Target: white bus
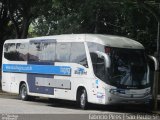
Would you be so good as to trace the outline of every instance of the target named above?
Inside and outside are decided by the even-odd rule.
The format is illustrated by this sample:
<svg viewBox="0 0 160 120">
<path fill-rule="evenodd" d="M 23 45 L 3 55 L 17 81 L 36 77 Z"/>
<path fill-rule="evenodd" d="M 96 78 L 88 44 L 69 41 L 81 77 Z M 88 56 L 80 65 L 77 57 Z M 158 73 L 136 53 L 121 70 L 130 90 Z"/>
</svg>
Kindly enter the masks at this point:
<svg viewBox="0 0 160 120">
<path fill-rule="evenodd" d="M 88 104 L 88 103 L 101 104 L 105 105 L 110 104 L 128 103 L 137 104 L 146 103 L 150 100 L 151 96 L 151 87 L 149 75 L 150 71 L 149 66 L 147 62 L 145 53 L 144 48 L 141 44 L 135 41 L 128 38 L 108 35 L 90 34 L 70 34 L 66 35 L 58 35 L 24 39 L 19 39 L 9 40 L 5 41 L 3 49 L 2 70 L 2 90 L 7 92 L 19 94 L 22 100 L 27 100 L 31 97 L 36 96 L 69 100 L 73 101 L 77 101 L 82 109 L 86 109 Z"/>
</svg>

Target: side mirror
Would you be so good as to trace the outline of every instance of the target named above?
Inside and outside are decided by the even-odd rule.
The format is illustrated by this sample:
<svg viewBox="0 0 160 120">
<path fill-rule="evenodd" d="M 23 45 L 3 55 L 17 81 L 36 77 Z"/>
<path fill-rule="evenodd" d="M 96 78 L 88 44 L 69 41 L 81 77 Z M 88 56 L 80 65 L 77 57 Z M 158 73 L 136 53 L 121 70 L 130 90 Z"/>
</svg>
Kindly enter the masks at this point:
<svg viewBox="0 0 160 120">
<path fill-rule="evenodd" d="M 150 57 L 148 58 L 154 62 L 154 70 L 157 71 L 158 69 L 159 64 L 157 59 L 153 56 L 149 56 L 151 55 L 147 56 Z"/>
<path fill-rule="evenodd" d="M 104 58 L 105 66 L 105 68 L 110 68 L 111 64 L 111 61 L 109 55 L 108 55 L 105 53 L 98 51 L 94 52 L 97 54 L 98 58 Z"/>
</svg>

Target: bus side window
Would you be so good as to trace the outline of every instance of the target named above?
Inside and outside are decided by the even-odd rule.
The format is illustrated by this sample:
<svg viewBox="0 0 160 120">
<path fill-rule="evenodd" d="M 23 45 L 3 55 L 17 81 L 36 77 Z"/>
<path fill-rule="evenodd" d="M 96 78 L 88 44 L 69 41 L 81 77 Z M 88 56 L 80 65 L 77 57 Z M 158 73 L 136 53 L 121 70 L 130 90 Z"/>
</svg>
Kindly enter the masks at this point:
<svg viewBox="0 0 160 120">
<path fill-rule="evenodd" d="M 55 50 L 56 52 L 55 47 L 55 43 L 49 42 L 43 42 L 45 43 L 41 42 L 32 42 L 30 43 L 29 52 L 29 61 L 32 62 L 39 62 L 44 64 L 45 63 L 49 64 L 54 62 L 55 60 Z"/>
<path fill-rule="evenodd" d="M 96 76 L 100 79 L 104 81 L 105 79 L 105 59 L 103 58 L 99 58 L 97 54 L 95 53 L 90 53 L 93 67 L 94 72 Z"/>
<path fill-rule="evenodd" d="M 28 59 L 28 43 L 18 43 L 16 44 L 17 56 L 17 61 L 27 61 Z"/>
<path fill-rule="evenodd" d="M 82 65 L 86 67 L 88 67 L 87 59 L 86 54 L 84 43 L 72 43 L 71 47 L 71 51 L 70 62 L 77 63 Z"/>
<path fill-rule="evenodd" d="M 27 61 L 28 59 L 28 44 L 26 43 L 8 43 L 4 45 L 4 57 L 9 60 L 12 61 Z"/>
<path fill-rule="evenodd" d="M 97 71 L 96 67 L 97 63 L 98 55 L 95 53 L 90 53 L 92 63 L 94 72 L 95 74 Z"/>
<path fill-rule="evenodd" d="M 47 42 L 45 43 L 41 43 L 41 48 L 42 50 L 40 54 L 39 55 L 40 62 L 44 62 L 51 63 L 49 62 L 53 63 L 55 60 L 55 55 L 56 57 L 55 53 L 56 54 L 55 50 L 56 51 L 55 47 L 56 48 L 55 46 L 57 45 L 54 43 Z"/>
<path fill-rule="evenodd" d="M 98 58 L 97 61 L 97 74 L 96 72 L 97 76 L 98 77 L 102 80 L 104 81 L 105 79 L 105 59 L 103 58 Z"/>
<path fill-rule="evenodd" d="M 57 43 L 56 46 L 56 62 L 69 62 L 70 60 L 70 55 L 71 43 Z"/>
<path fill-rule="evenodd" d="M 12 60 L 12 57 L 10 57 L 11 55 L 11 48 L 14 48 L 15 51 L 15 44 L 7 43 L 5 44 L 4 45 L 4 57 L 8 60 Z M 13 50 L 12 49 L 12 51 L 13 51 Z"/>
<path fill-rule="evenodd" d="M 13 61 L 17 61 L 17 57 L 16 44 L 14 43 L 6 43 L 4 46 L 4 57 L 8 60 Z"/>
<path fill-rule="evenodd" d="M 40 42 L 35 43 L 37 42 L 33 43 L 35 42 L 31 43 L 30 42 L 29 49 L 29 61 L 39 61 L 39 53 L 42 51 L 40 46 Z"/>
</svg>

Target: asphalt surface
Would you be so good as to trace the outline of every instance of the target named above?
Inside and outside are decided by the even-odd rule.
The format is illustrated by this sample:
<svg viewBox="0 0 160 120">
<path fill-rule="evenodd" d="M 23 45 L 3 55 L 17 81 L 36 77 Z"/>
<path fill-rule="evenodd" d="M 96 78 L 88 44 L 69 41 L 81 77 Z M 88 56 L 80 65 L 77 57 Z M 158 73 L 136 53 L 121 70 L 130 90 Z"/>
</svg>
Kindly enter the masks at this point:
<svg viewBox="0 0 160 120">
<path fill-rule="evenodd" d="M 0 108 L 4 108 L 2 109 L 0 109 L 0 113 L 18 113 L 26 114 L 24 113 L 42 114 L 56 114 L 67 113 L 71 114 L 76 113 L 74 114 L 80 113 L 84 114 L 93 113 L 108 113 L 112 112 L 116 113 L 150 113 L 150 111 L 146 106 L 132 105 L 118 105 L 112 106 L 94 105 L 90 104 L 89 109 L 87 110 L 82 110 L 78 107 L 77 106 L 75 102 L 68 101 L 64 100 L 51 100 L 44 98 L 36 98 L 35 100 L 29 101 L 23 101 L 19 99 L 18 95 L 11 94 L 7 93 L 1 93 L 0 96 Z"/>
<path fill-rule="evenodd" d="M 96 120 L 101 119 L 107 119 L 112 120 L 110 119 L 121 120 L 149 120 L 151 119 L 156 120 L 160 120 L 160 117 L 156 114 L 151 112 L 147 107 L 139 105 L 132 105 L 134 106 L 128 105 L 120 105 L 110 106 L 90 105 L 90 106 L 88 110 L 82 110 L 78 108 L 75 102 L 60 100 L 52 101 L 45 98 L 38 98 L 33 101 L 23 101 L 19 99 L 17 95 L 10 94 L 4 93 L 0 93 L 0 112 L 1 116 L 0 117 L 2 120 L 6 120 L 8 117 L 7 115 L 11 115 L 9 117 L 16 117 L 17 114 L 18 116 L 19 117 L 15 120 L 19 120 L 20 116 L 18 115 L 24 116 L 22 117 L 26 116 L 25 119 L 21 119 L 24 120 L 28 120 L 30 115 L 30 119 L 34 119 L 31 117 L 39 117 L 36 119 L 46 119 L 50 120 L 50 119 L 45 117 L 51 116 L 49 117 L 53 120 L 53 114 L 56 120 L 58 120 L 58 118 L 63 119 L 71 119 L 69 120 L 75 119 L 79 120 L 84 119 L 92 119 Z M 96 114 L 97 115 L 99 116 L 97 118 Z"/>
</svg>

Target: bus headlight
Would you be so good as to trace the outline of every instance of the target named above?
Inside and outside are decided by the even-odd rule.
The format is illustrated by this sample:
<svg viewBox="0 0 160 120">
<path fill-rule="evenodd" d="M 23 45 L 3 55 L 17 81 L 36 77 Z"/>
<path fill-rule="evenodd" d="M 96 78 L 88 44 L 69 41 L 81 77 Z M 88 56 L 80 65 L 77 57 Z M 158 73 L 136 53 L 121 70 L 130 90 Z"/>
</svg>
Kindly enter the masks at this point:
<svg viewBox="0 0 160 120">
<path fill-rule="evenodd" d="M 115 95 L 120 94 L 125 94 L 125 90 L 123 89 L 110 89 L 109 91 L 110 93 Z"/>
<path fill-rule="evenodd" d="M 117 95 L 117 90 L 115 89 L 110 89 L 109 91 L 110 93 L 115 95 L 116 93 Z"/>
<path fill-rule="evenodd" d="M 146 96 L 151 94 L 151 90 L 150 89 L 146 89 L 146 90 L 144 94 Z"/>
</svg>

